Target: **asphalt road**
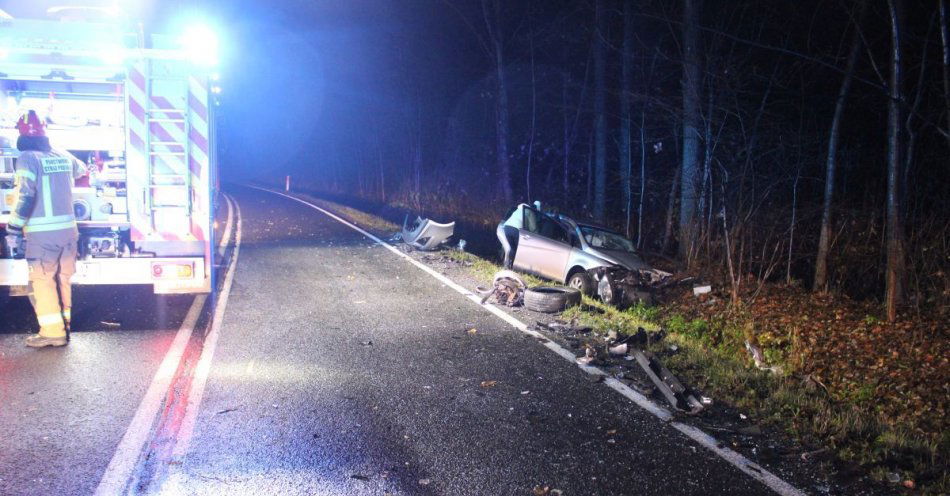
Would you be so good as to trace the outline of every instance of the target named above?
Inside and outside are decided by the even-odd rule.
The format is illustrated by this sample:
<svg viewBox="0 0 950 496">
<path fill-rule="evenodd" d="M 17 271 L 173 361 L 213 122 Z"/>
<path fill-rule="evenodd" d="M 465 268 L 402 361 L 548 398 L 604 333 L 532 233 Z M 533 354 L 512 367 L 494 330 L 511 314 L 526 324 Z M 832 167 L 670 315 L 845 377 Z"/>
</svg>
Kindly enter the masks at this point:
<svg viewBox="0 0 950 496">
<path fill-rule="evenodd" d="M 158 494 L 528 495 L 545 486 L 567 495 L 658 494 L 769 494 L 765 487 L 492 314 L 346 226 L 296 202 L 263 192 L 240 188 L 232 192 L 243 213 L 243 241 L 216 346 L 203 349 L 213 357 L 191 436 L 170 441 L 187 447 L 184 456 L 152 460 L 137 491 Z M 68 348 L 29 350 L 21 342 L 32 323 L 28 303 L 20 298 L 0 304 L 0 494 L 91 494 L 96 488 L 193 298 L 157 297 L 149 289 L 77 288 L 77 292 L 75 332 Z"/>
<path fill-rule="evenodd" d="M 0 302 L 0 495 L 91 494 L 95 489 L 158 367 L 193 298 L 189 296 L 155 296 L 150 287 L 119 288 L 76 286 L 74 292 L 75 320 L 70 344 L 62 348 L 29 349 L 22 344 L 25 337 L 36 330 L 35 318 L 27 298 L 12 298 Z"/>
<path fill-rule="evenodd" d="M 235 196 L 243 211 L 244 239 L 233 286 L 189 452 L 160 486 L 166 491 L 197 494 L 217 491 L 266 494 L 406 494 L 488 495 L 531 494 L 535 487 L 550 486 L 568 495 L 645 494 L 763 494 L 767 489 L 548 350 L 429 276 L 347 227 L 297 203 L 267 193 L 241 189 Z"/>
</svg>

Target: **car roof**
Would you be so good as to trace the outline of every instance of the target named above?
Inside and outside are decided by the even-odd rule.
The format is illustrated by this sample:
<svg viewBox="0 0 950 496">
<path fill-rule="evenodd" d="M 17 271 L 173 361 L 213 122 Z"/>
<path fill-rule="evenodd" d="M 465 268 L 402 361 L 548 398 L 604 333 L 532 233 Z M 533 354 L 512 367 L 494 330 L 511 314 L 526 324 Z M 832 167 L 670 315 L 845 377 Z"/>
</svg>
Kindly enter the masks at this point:
<svg viewBox="0 0 950 496">
<path fill-rule="evenodd" d="M 620 234 L 619 232 L 613 229 L 598 223 L 591 221 L 582 220 L 580 221 L 574 219 L 564 214 L 559 215 L 560 220 L 566 221 L 569 223 L 575 224 L 579 227 L 588 227 L 613 233 Z"/>
</svg>

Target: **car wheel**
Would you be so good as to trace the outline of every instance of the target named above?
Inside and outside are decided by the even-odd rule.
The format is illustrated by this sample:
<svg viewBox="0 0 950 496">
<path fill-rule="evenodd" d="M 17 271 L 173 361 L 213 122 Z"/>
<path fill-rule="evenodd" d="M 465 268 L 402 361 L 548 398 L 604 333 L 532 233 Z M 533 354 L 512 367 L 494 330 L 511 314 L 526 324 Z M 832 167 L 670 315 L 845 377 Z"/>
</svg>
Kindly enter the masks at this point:
<svg viewBox="0 0 950 496">
<path fill-rule="evenodd" d="M 576 289 L 585 295 L 591 296 L 594 292 L 594 285 L 591 276 L 585 272 L 579 271 L 570 276 L 567 283 L 567 286 Z"/>
<path fill-rule="evenodd" d="M 581 300 L 581 292 L 574 288 L 559 286 L 552 287 L 538 287 L 527 289 L 524 293 L 524 305 L 526 309 L 539 312 L 548 313 L 554 313 L 562 311 L 567 308 L 579 304 Z"/>
</svg>

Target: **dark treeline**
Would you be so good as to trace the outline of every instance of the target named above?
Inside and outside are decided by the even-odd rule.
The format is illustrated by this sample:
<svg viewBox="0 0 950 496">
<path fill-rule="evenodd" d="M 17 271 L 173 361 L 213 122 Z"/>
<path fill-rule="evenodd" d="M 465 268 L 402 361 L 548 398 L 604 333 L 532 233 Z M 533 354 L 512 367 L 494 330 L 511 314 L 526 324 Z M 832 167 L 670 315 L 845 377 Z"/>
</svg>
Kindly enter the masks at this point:
<svg viewBox="0 0 950 496">
<path fill-rule="evenodd" d="M 572 1 L 432 0 L 401 9 L 407 25 L 383 36 L 393 55 L 385 70 L 384 96 L 365 103 L 366 111 L 340 120 L 338 127 L 349 135 L 321 153 L 328 166 L 302 174 L 319 188 L 416 209 L 491 223 L 513 202 L 537 200 L 582 217 L 591 217 L 628 234 L 645 252 L 676 257 L 685 267 L 722 276 L 738 299 L 740 292 L 770 279 L 885 301 L 890 319 L 900 310 L 945 307 L 948 293 L 948 199 L 950 191 L 950 89 L 947 0 L 832 0 L 824 1 L 602 0 Z"/>
</svg>

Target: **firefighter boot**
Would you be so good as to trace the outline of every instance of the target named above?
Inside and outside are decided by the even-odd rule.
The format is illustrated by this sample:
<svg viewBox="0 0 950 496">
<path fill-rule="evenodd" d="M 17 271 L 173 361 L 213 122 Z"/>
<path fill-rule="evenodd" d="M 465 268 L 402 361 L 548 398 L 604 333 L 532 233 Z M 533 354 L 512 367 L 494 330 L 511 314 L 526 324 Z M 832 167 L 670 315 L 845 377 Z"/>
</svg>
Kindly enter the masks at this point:
<svg viewBox="0 0 950 496">
<path fill-rule="evenodd" d="M 64 346 L 68 343 L 68 339 L 66 336 L 58 337 L 46 337 L 39 334 L 35 334 L 26 338 L 25 342 L 27 347 L 38 348 L 49 346 L 57 347 Z"/>
</svg>

